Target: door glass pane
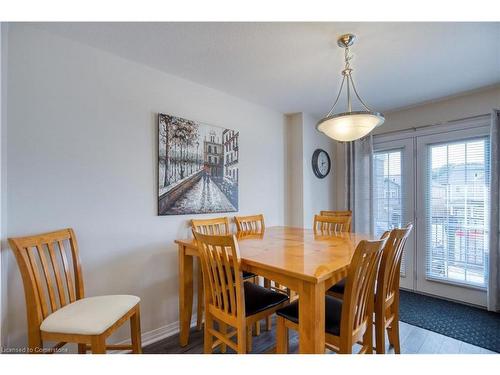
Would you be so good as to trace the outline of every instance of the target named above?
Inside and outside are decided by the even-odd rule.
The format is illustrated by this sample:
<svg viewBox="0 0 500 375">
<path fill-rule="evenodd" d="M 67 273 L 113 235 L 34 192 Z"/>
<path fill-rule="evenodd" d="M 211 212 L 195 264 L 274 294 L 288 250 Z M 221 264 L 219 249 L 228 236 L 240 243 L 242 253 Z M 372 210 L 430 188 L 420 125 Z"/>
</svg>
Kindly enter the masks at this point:
<svg viewBox="0 0 500 375">
<path fill-rule="evenodd" d="M 374 152 L 373 160 L 373 197 L 374 207 L 373 205 L 374 217 L 373 224 L 374 226 L 373 231 L 376 236 L 380 236 L 387 230 L 394 228 L 400 228 L 402 225 L 402 218 L 403 214 L 402 209 L 403 195 L 401 173 L 402 150 L 393 150 L 389 151 Z M 401 277 L 406 275 L 405 257 L 403 253 L 401 268 Z"/>
<path fill-rule="evenodd" d="M 486 287 L 488 278 L 488 222 L 489 200 L 489 144 L 486 138 L 434 145 L 428 146 L 429 162 L 427 168 L 428 184 L 426 188 L 426 234 L 426 275 L 428 279 L 438 280 L 481 287 Z"/>
</svg>

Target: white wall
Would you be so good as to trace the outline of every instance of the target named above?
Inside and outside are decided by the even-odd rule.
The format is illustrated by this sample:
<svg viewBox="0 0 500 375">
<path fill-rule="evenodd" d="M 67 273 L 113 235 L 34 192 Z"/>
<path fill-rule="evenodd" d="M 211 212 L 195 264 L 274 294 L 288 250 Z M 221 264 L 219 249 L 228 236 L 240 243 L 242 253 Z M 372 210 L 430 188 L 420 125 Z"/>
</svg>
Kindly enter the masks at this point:
<svg viewBox="0 0 500 375">
<path fill-rule="evenodd" d="M 4 306 L 3 301 L 4 295 L 3 278 L 4 272 L 2 272 L 2 262 L 1 249 L 4 241 L 2 227 L 3 229 L 2 211 L 3 213 L 3 196 L 2 192 L 3 180 L 0 172 L 0 349 L 3 345 L 2 328 L 4 324 Z M 3 108 L 4 104 L 3 99 L 4 66 L 3 61 L 4 56 L 3 49 L 4 45 L 3 41 L 5 24 L 0 22 L 0 167 L 2 164 L 2 152 L 3 148 L 2 145 L 3 137 L 4 113 Z"/>
<path fill-rule="evenodd" d="M 304 213 L 304 228 L 312 228 L 314 216 L 322 210 L 330 210 L 334 209 L 335 186 L 335 180 L 337 172 L 334 166 L 335 150 L 335 142 L 315 129 L 318 120 L 303 112 L 303 166 L 304 170 L 303 175 Z M 312 167 L 312 156 L 314 151 L 319 148 L 324 149 L 329 155 L 332 163 L 332 167 L 328 176 L 321 180 L 315 176 Z"/>
<path fill-rule="evenodd" d="M 439 100 L 392 112 L 385 113 L 386 120 L 382 126 L 375 130 L 373 134 L 380 134 L 395 131 L 404 130 L 420 126 L 433 125 L 449 121 L 490 113 L 493 108 L 500 108 L 500 86 L 495 86 Z M 338 179 L 336 181 L 336 209 L 345 209 L 344 195 L 343 192 L 345 184 L 345 171 L 344 148 L 342 144 L 338 143 L 336 154 L 336 166 Z"/>
<path fill-rule="evenodd" d="M 156 177 L 157 111 L 240 130 L 240 214 L 264 213 L 267 226 L 284 224 L 285 189 L 284 126 L 282 114 L 199 85 L 29 27 L 25 25 L 15 24 L 10 27 L 8 45 L 8 136 L 6 168 L 2 168 L 2 176 L 7 178 L 7 236 L 24 235 L 73 226 L 79 239 L 87 296 L 109 293 L 130 293 L 141 297 L 143 333 L 176 322 L 178 317 L 177 250 L 173 243 L 174 239 L 188 236 L 187 220 L 192 216 L 157 216 Z M 25 305 L 19 272 L 10 250 L 2 253 L 7 271 L 7 324 L 4 333 L 7 346 L 25 345 L 26 341 Z M 128 333 L 121 330 L 118 340 L 125 338 Z"/>
<path fill-rule="evenodd" d="M 285 134 L 286 140 L 285 144 L 286 158 L 286 165 L 285 169 L 287 185 L 285 192 L 286 199 L 285 214 L 286 225 L 296 227 L 303 227 L 303 212 L 304 208 L 303 195 L 304 188 L 303 183 L 303 152 L 302 113 L 290 114 L 285 116 Z"/>
<path fill-rule="evenodd" d="M 379 134 L 391 131 L 404 130 L 414 127 L 437 124 L 443 122 L 456 120 L 483 114 L 489 114 L 493 108 L 498 108 L 500 105 L 500 86 L 495 86 L 439 100 L 405 109 L 386 113 L 386 120 L 384 124 L 373 132 Z"/>
<path fill-rule="evenodd" d="M 315 129 L 318 120 L 306 113 L 297 113 L 286 115 L 287 132 L 288 188 L 287 211 L 288 225 L 308 228 L 312 227 L 314 215 L 323 210 L 333 209 L 335 200 L 335 180 L 337 172 L 334 167 L 335 149 L 335 143 Z M 323 179 L 316 178 L 312 169 L 312 155 L 317 148 L 321 148 L 328 152 L 332 162 L 332 169 L 329 175 Z"/>
</svg>

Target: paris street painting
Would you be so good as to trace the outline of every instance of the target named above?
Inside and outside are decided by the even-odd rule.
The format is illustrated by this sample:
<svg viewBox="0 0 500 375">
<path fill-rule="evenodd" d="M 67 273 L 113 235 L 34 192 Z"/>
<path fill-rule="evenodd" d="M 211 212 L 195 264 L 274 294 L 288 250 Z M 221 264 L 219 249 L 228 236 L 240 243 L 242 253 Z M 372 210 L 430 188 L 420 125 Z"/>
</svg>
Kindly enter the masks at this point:
<svg viewBox="0 0 500 375">
<path fill-rule="evenodd" d="M 174 215 L 231 212 L 238 211 L 238 184 L 239 178 L 238 163 L 239 153 L 238 142 L 239 132 L 165 114 L 158 114 L 159 127 L 158 168 L 159 185 L 158 215 Z"/>
</svg>

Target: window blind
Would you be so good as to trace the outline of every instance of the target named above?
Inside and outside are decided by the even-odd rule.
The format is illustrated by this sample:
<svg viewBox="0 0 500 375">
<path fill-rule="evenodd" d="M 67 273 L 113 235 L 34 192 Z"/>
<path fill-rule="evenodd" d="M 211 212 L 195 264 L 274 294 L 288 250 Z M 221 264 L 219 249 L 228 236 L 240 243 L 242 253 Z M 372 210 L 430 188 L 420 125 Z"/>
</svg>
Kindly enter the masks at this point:
<svg viewBox="0 0 500 375">
<path fill-rule="evenodd" d="M 375 152 L 373 158 L 373 213 L 374 217 L 373 224 L 374 226 L 373 231 L 375 235 L 379 237 L 387 230 L 403 227 L 402 218 L 404 217 L 403 206 L 403 202 L 404 188 L 402 178 L 402 150 L 385 151 Z M 401 276 L 406 277 L 406 271 L 405 254 L 403 253 L 401 265 Z"/>
<path fill-rule="evenodd" d="M 488 240 L 489 184 L 490 173 L 489 158 L 489 139 L 485 137 L 456 142 L 428 145 L 427 152 L 425 197 L 426 249 L 426 279 L 436 280 L 485 288 L 488 280 Z"/>
</svg>

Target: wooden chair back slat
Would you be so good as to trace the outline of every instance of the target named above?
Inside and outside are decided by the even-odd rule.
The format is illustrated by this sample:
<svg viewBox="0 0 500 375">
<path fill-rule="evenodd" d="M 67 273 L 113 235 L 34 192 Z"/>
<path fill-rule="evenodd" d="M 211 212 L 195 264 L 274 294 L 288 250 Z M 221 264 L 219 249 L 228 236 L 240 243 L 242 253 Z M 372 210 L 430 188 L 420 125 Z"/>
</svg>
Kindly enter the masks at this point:
<svg viewBox="0 0 500 375">
<path fill-rule="evenodd" d="M 378 273 L 377 280 L 378 280 L 376 293 L 377 301 L 384 302 L 392 298 L 393 295 L 399 291 L 400 271 L 402 258 L 405 245 L 413 227 L 411 223 L 404 228 L 400 229 L 394 229 L 387 233 L 388 239 L 383 251 L 380 267 Z"/>
<path fill-rule="evenodd" d="M 61 306 L 65 306 L 67 304 L 66 301 L 65 289 L 64 288 L 59 265 L 56 252 L 53 243 L 47 243 L 48 247 L 51 264 L 54 270 L 54 274 L 56 282 L 58 294 L 59 299 Z"/>
<path fill-rule="evenodd" d="M 45 253 L 44 245 L 37 245 L 36 247 L 38 255 L 39 256 L 46 285 L 50 304 L 52 312 L 57 310 L 57 303 L 54 290 L 54 287 L 51 274 Z"/>
<path fill-rule="evenodd" d="M 332 235 L 336 233 L 342 233 L 349 232 L 352 218 L 349 216 L 327 216 L 315 215 L 314 218 L 313 229 L 315 234 L 328 235 Z"/>
<path fill-rule="evenodd" d="M 63 242 L 64 241 L 57 241 L 62 262 L 65 277 L 67 290 L 68 290 L 69 298 L 70 303 L 76 301 L 76 296 L 75 294 L 73 281 L 65 249 Z"/>
<path fill-rule="evenodd" d="M 221 218 L 204 219 L 194 220 L 196 219 L 191 220 L 191 226 L 196 232 L 208 235 L 225 235 L 230 233 L 230 225 L 228 217 L 219 217 Z"/>
<path fill-rule="evenodd" d="M 361 329 L 367 322 L 373 313 L 374 304 L 373 306 L 375 279 L 386 238 L 375 241 L 361 241 L 358 245 L 355 251 L 349 267 L 346 282 L 342 311 L 340 336 L 352 338 L 353 333 Z M 352 345 L 351 340 L 347 340 L 347 346 Z M 365 327 L 365 329 L 371 329 L 371 327 Z"/>
<path fill-rule="evenodd" d="M 243 216 L 238 216 L 234 217 L 237 228 L 237 233 L 258 234 L 262 234 L 265 230 L 264 215 L 260 214 L 259 215 Z"/>
<path fill-rule="evenodd" d="M 220 250 L 216 248 L 212 253 L 214 255 L 215 261 L 217 265 L 217 269 L 220 283 L 221 297 L 222 307 L 225 312 L 230 314 L 231 308 L 229 304 L 230 299 L 229 295 L 232 288 L 231 284 L 230 286 L 227 278 L 228 270 L 225 263 L 223 259 L 227 253 L 221 249 Z"/>
<path fill-rule="evenodd" d="M 216 255 L 217 249 L 213 249 L 211 246 L 207 246 L 207 254 L 210 262 L 209 264 L 212 277 L 211 278 L 213 287 L 215 294 L 214 304 L 220 308 L 223 304 L 222 290 L 219 271 L 217 265 Z"/>
<path fill-rule="evenodd" d="M 79 251 L 78 244 L 76 240 L 76 236 L 72 228 L 69 228 L 70 237 L 69 241 L 73 263 L 73 273 L 75 276 L 75 286 L 76 300 L 84 298 L 84 287 L 83 274 L 81 266 L 81 263 L 79 259 Z"/>
<path fill-rule="evenodd" d="M 228 252 L 219 252 L 221 257 L 225 272 L 224 278 L 228 281 L 226 282 L 227 296 L 227 307 L 226 312 L 231 315 L 237 315 L 236 306 L 237 306 L 235 288 L 229 286 L 234 286 L 235 282 L 232 270 L 233 270 L 229 256 Z"/>
<path fill-rule="evenodd" d="M 35 290 L 37 295 L 36 299 L 39 303 L 42 314 L 43 319 L 48 316 L 48 309 L 46 299 L 44 295 L 44 292 L 41 279 L 38 265 L 36 261 L 36 251 L 34 247 L 28 247 L 24 249 L 26 251 L 29 261 L 29 265 L 31 269 L 33 277 L 34 290 Z"/>
<path fill-rule="evenodd" d="M 205 291 L 207 298 L 207 306 L 211 305 L 216 309 L 228 315 L 235 317 L 243 317 L 245 309 L 243 294 L 243 280 L 240 265 L 240 255 L 237 241 L 235 235 L 208 235 L 197 232 L 193 229 L 193 234 L 197 242 L 202 266 Z"/>
<path fill-rule="evenodd" d="M 14 253 L 20 269 L 24 287 L 27 306 L 28 322 L 29 329 L 38 329 L 43 319 L 60 308 L 84 296 L 83 281 L 80 262 L 76 240 L 74 233 L 70 228 L 57 231 L 33 236 L 14 238 L 9 238 L 9 243 Z M 64 245 L 65 241 L 69 242 L 72 269 Z M 74 284 L 72 272 L 76 281 Z"/>
<path fill-rule="evenodd" d="M 320 212 L 320 216 L 324 216 L 343 217 L 350 217 L 351 219 L 347 227 L 346 232 L 350 232 L 351 231 L 352 217 L 352 211 L 350 210 L 338 210 L 334 211 L 324 210 Z"/>
</svg>

